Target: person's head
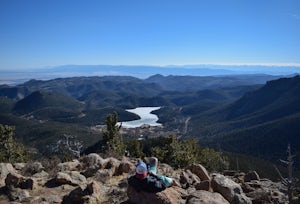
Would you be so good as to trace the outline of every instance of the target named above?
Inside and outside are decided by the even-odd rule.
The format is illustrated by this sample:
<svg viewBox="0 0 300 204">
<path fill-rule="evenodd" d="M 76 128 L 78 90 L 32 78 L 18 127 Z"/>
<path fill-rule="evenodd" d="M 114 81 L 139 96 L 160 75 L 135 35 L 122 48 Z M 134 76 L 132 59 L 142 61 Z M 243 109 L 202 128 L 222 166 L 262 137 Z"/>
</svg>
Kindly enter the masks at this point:
<svg viewBox="0 0 300 204">
<path fill-rule="evenodd" d="M 139 161 L 136 166 L 136 178 L 142 179 L 146 177 L 147 177 L 147 166 L 144 162 L 140 161 Z"/>
</svg>

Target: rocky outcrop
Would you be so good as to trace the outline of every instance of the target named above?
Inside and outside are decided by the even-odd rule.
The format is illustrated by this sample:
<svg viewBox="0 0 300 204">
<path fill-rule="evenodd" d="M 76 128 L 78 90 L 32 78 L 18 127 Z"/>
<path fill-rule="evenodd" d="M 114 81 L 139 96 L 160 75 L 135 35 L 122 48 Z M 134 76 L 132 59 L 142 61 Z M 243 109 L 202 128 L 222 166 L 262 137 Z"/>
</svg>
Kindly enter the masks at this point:
<svg viewBox="0 0 300 204">
<path fill-rule="evenodd" d="M 99 203 L 128 203 L 132 204 L 136 203 L 141 204 L 155 203 L 162 204 L 178 204 L 182 203 L 191 204 L 218 204 L 279 203 L 283 203 L 287 201 L 287 197 L 284 193 L 284 187 L 279 183 L 275 183 L 267 179 L 263 179 L 254 171 L 245 174 L 233 171 L 227 171 L 224 175 L 220 174 L 211 174 L 200 164 L 194 164 L 185 169 L 174 169 L 170 166 L 166 164 L 160 164 L 158 168 L 159 173 L 172 177 L 182 185 L 182 188 L 173 186 L 157 193 L 150 193 L 138 191 L 127 184 L 128 177 L 134 173 L 137 160 L 124 157 L 119 160 L 115 158 L 111 157 L 105 159 L 94 153 L 85 156 L 77 160 L 58 164 L 49 172 L 38 162 L 10 164 L 0 163 L 0 203 L 9 203 L 8 200 L 12 203 L 62 203 L 66 204 L 73 203 L 82 203 L 86 204 Z"/>
<path fill-rule="evenodd" d="M 229 203 L 244 204 L 252 204 L 251 199 L 250 199 L 244 194 L 242 189 L 240 185 L 232 180 L 228 178 L 223 175 L 219 174 L 214 174 L 212 177 L 211 185 L 213 190 L 216 192 L 220 193 Z"/>
<path fill-rule="evenodd" d="M 189 204 L 225 204 L 229 204 L 229 203 L 221 194 L 214 192 L 212 192 L 201 190 L 197 191 L 192 192 L 190 195 L 189 195 L 186 203 Z"/>
<path fill-rule="evenodd" d="M 151 193 L 139 191 L 135 190 L 132 186 L 128 186 L 127 194 L 131 203 L 146 204 L 176 204 L 184 204 L 187 196 L 187 192 L 184 190 L 177 187 L 167 188 L 166 190 L 156 193 Z"/>
</svg>

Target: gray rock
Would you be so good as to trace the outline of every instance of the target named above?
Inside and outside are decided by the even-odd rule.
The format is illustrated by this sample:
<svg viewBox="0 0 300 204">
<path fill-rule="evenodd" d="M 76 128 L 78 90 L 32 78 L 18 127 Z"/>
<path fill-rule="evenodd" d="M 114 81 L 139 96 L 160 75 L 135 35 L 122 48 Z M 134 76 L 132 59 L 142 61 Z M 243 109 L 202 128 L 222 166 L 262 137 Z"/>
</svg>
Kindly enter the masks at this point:
<svg viewBox="0 0 300 204">
<path fill-rule="evenodd" d="M 239 184 L 236 183 L 230 179 L 220 174 L 214 174 L 211 183 L 212 189 L 216 192 L 220 193 L 229 203 L 234 203 L 245 204 L 252 203 L 250 199 L 244 195 L 244 194 Z"/>
<path fill-rule="evenodd" d="M 14 163 L 13 166 L 16 170 L 21 170 L 25 167 L 26 163 Z"/>
<path fill-rule="evenodd" d="M 45 169 L 41 163 L 39 162 L 29 162 L 31 163 L 26 163 L 25 167 L 22 170 L 22 174 L 26 176 L 31 176 L 37 173 L 39 173 Z"/>
<path fill-rule="evenodd" d="M 189 204 L 229 204 L 229 203 L 221 194 L 214 192 L 212 192 L 200 190 L 199 191 L 195 191 L 191 194 L 189 195 L 186 203 Z"/>
<path fill-rule="evenodd" d="M 85 170 L 83 173 L 84 176 L 86 177 L 90 177 L 94 176 L 96 172 L 100 169 L 103 169 L 106 165 L 108 161 L 109 160 L 105 160 L 99 156 L 99 155 L 95 153 L 92 153 L 82 158 L 82 168 L 86 169 Z"/>
<path fill-rule="evenodd" d="M 57 165 L 57 170 L 60 171 L 77 171 L 81 170 L 82 166 L 80 162 L 76 159 L 75 160 L 68 162 L 61 163 Z"/>
<path fill-rule="evenodd" d="M 25 199 L 29 197 L 30 197 L 30 195 L 28 191 L 24 189 L 14 188 L 15 189 L 11 189 L 8 193 L 8 197 L 9 195 L 10 200 L 15 201 L 17 201 L 21 202 Z"/>
<path fill-rule="evenodd" d="M 55 178 L 55 181 L 57 185 L 62 185 L 67 184 L 71 185 L 76 186 L 86 185 L 87 181 L 85 177 L 78 172 L 76 171 L 72 171 L 68 172 L 58 172 Z"/>
<path fill-rule="evenodd" d="M 105 160 L 99 155 L 95 153 L 92 153 L 82 158 L 81 161 L 83 165 L 84 168 L 91 167 L 91 166 L 95 166 L 99 168 L 102 168 L 103 162 L 104 164 L 103 160 Z"/>
<path fill-rule="evenodd" d="M 43 170 L 43 171 L 40 172 L 33 175 L 31 176 L 34 178 L 46 178 L 44 179 L 48 178 L 49 174 Z"/>
<path fill-rule="evenodd" d="M 201 182 L 200 178 L 197 175 L 193 174 L 188 168 L 188 170 L 181 172 L 180 177 L 180 183 L 184 184 L 188 184 L 190 186 L 195 185 L 193 184 L 199 183 Z"/>
<path fill-rule="evenodd" d="M 113 172 L 109 169 L 100 169 L 100 171 L 99 169 L 95 175 L 95 180 L 103 183 L 106 183 L 111 179 L 112 175 Z"/>
<path fill-rule="evenodd" d="M 273 203 L 272 200 L 271 193 L 263 190 L 264 189 L 257 189 L 257 190 L 250 192 L 246 194 L 248 197 L 252 198 L 253 203 L 260 203 L 269 204 Z"/>
<path fill-rule="evenodd" d="M 0 186 L 6 185 L 5 184 L 5 179 L 9 173 L 16 173 L 16 171 L 12 165 L 13 164 L 7 163 L 0 163 Z"/>
</svg>

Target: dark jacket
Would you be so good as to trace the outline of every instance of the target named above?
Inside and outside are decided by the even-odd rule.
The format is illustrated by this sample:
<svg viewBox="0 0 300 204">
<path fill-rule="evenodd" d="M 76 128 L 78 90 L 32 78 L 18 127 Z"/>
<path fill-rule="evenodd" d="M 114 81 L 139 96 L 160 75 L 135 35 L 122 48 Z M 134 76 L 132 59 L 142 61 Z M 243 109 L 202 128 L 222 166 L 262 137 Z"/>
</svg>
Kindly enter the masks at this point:
<svg viewBox="0 0 300 204">
<path fill-rule="evenodd" d="M 154 175 L 152 175 L 148 174 L 146 178 L 142 179 L 139 179 L 135 177 L 135 175 L 132 176 L 128 178 L 128 184 L 133 187 L 136 191 L 155 192 L 159 192 L 165 190 L 166 188 L 164 184 L 161 179 L 160 179 Z"/>
</svg>

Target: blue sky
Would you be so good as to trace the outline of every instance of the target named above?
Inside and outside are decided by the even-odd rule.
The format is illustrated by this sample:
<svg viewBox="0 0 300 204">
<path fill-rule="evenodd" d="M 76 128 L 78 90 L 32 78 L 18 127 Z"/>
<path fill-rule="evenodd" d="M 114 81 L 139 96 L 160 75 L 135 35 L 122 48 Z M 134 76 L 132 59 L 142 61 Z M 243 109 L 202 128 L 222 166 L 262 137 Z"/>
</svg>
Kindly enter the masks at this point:
<svg viewBox="0 0 300 204">
<path fill-rule="evenodd" d="M 99 64 L 122 65 L 172 65 L 195 64 L 287 64 L 300 65 L 300 0 L 294 0 L 80 0 L 0 0 L 0 70 L 43 67 L 70 64 L 83 64 L 90 65 Z"/>
</svg>

